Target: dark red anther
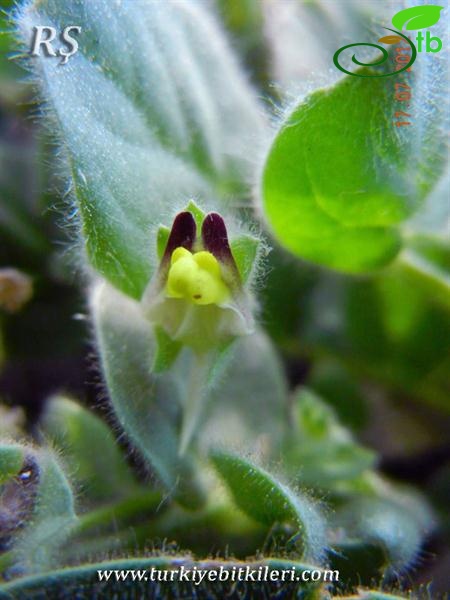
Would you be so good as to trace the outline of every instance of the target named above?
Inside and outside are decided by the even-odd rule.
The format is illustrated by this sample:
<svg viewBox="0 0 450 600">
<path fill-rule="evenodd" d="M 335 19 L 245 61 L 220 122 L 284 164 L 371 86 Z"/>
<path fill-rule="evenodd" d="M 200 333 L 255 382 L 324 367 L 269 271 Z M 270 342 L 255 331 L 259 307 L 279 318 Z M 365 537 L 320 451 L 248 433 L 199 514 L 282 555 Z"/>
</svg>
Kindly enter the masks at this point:
<svg viewBox="0 0 450 600">
<path fill-rule="evenodd" d="M 227 230 L 223 218 L 217 213 L 212 212 L 208 214 L 205 218 L 202 225 L 202 238 L 205 249 L 210 252 L 220 261 L 227 263 L 234 263 L 234 259 L 232 255 L 228 240 Z"/>
<path fill-rule="evenodd" d="M 185 211 L 180 213 L 175 217 L 161 262 L 161 266 L 168 264 L 173 251 L 180 246 L 192 251 L 196 236 L 196 224 L 193 215 L 189 212 Z"/>
</svg>

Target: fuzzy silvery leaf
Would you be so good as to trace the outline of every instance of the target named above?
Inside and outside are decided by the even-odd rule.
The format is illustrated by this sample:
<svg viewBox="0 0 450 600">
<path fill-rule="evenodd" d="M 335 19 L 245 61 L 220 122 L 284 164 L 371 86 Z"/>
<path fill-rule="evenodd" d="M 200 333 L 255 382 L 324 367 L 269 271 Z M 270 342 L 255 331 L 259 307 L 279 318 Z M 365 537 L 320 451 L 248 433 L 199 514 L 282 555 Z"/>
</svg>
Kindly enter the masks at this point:
<svg viewBox="0 0 450 600">
<path fill-rule="evenodd" d="M 413 563 L 417 558 L 426 535 L 431 532 L 431 525 L 426 516 L 429 512 L 428 508 L 419 502 L 412 501 L 411 505 L 388 498 L 372 498 L 367 497 L 353 500 L 338 511 L 335 517 L 336 525 L 340 527 L 344 527 L 349 538 L 354 538 L 380 545 L 386 553 L 386 562 L 392 573 L 397 573 Z"/>
<path fill-rule="evenodd" d="M 117 444 L 113 432 L 99 417 L 78 403 L 62 395 L 51 398 L 47 403 L 40 423 L 42 430 L 55 447 L 62 451 L 64 464 L 75 474 L 77 485 L 83 489 L 83 498 L 91 502 L 111 501 L 117 498 L 128 496 L 137 490 L 137 482 L 133 477 L 121 449 Z M 93 454 L 92 448 L 97 449 Z"/>
<path fill-rule="evenodd" d="M 217 206 L 245 187 L 249 170 L 248 157 L 260 138 L 262 123 L 259 106 L 239 69 L 218 25 L 203 3 L 148 0 L 128 1 L 113 5 L 106 0 L 83 0 L 67 4 L 54 0 L 27 3 L 19 12 L 17 20 L 24 45 L 29 49 L 33 25 L 55 26 L 58 31 L 69 23 L 82 27 L 78 36 L 79 50 L 62 66 L 59 57 L 38 57 L 31 59 L 31 65 L 47 109 L 50 127 L 59 138 L 70 170 L 74 200 L 78 208 L 89 261 L 102 275 L 128 295 L 139 298 L 151 275 L 151 234 L 161 222 L 193 197 L 201 198 L 203 206 L 211 201 Z"/>
<path fill-rule="evenodd" d="M 195 482 L 191 457 L 179 457 L 179 436 L 182 386 L 177 385 L 175 371 L 154 376 L 150 369 L 154 362 L 155 340 L 151 325 L 144 318 L 139 304 L 116 290 L 105 282 L 94 290 L 91 303 L 97 339 L 102 362 L 103 374 L 107 384 L 111 402 L 118 420 L 133 443 L 155 471 L 163 485 L 185 504 L 195 505 L 201 502 L 201 495 Z"/>
<path fill-rule="evenodd" d="M 275 456 L 280 446 L 280 441 L 284 431 L 288 400 L 287 383 L 281 362 L 270 340 L 260 329 L 253 334 L 236 341 L 233 348 L 233 354 L 223 374 L 214 386 L 205 415 L 204 431 L 202 435 L 205 444 L 222 444 L 227 447 L 237 447 L 245 451 L 257 451 L 266 456 Z"/>
</svg>

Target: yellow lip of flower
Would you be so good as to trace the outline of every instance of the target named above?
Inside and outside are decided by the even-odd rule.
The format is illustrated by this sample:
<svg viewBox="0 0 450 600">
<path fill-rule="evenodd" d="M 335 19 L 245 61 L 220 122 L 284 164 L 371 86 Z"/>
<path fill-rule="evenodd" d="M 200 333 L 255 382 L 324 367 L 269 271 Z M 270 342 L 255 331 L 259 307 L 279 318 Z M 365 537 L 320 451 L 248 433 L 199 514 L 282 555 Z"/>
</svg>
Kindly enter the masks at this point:
<svg viewBox="0 0 450 600">
<path fill-rule="evenodd" d="M 183 298 L 197 305 L 222 304 L 228 300 L 230 296 L 229 290 L 222 278 L 220 266 L 215 256 L 207 251 L 201 251 L 193 254 L 185 248 L 180 246 L 173 251 L 167 280 L 166 293 L 169 298 Z"/>
</svg>

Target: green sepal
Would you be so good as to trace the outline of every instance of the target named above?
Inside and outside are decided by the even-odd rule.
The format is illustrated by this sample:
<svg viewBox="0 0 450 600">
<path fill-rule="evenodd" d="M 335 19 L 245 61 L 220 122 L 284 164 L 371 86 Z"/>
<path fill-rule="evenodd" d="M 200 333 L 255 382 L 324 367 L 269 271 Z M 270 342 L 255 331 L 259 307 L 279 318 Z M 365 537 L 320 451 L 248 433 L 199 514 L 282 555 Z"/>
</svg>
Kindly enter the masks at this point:
<svg viewBox="0 0 450 600">
<path fill-rule="evenodd" d="M 230 247 L 240 275 L 243 283 L 247 282 L 251 275 L 257 260 L 258 252 L 260 241 L 256 238 L 252 236 L 244 234 L 233 239 L 230 243 Z"/>
<path fill-rule="evenodd" d="M 193 215 L 196 224 L 197 230 L 197 235 L 199 235 L 201 231 L 202 226 L 206 213 L 201 210 L 196 204 L 193 200 L 190 200 L 185 210 L 189 212 Z"/>
<path fill-rule="evenodd" d="M 157 254 L 159 259 L 162 259 L 167 243 L 170 233 L 170 229 L 164 225 L 160 225 L 157 231 Z"/>
</svg>

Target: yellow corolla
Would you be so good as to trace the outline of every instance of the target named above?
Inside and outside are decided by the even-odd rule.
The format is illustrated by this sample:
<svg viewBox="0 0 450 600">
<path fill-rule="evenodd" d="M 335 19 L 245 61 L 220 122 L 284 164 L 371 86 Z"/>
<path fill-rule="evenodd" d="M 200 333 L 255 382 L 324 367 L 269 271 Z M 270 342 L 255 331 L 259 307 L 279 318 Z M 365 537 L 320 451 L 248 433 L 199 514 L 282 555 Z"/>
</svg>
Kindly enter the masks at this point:
<svg viewBox="0 0 450 600">
<path fill-rule="evenodd" d="M 168 275 L 166 289 L 167 296 L 171 298 L 184 298 L 197 305 L 221 304 L 230 299 L 230 291 L 222 278 L 220 266 L 215 256 L 207 251 L 192 253 L 184 247 L 178 247 L 173 252 L 171 258 L 171 264 Z"/>
</svg>

